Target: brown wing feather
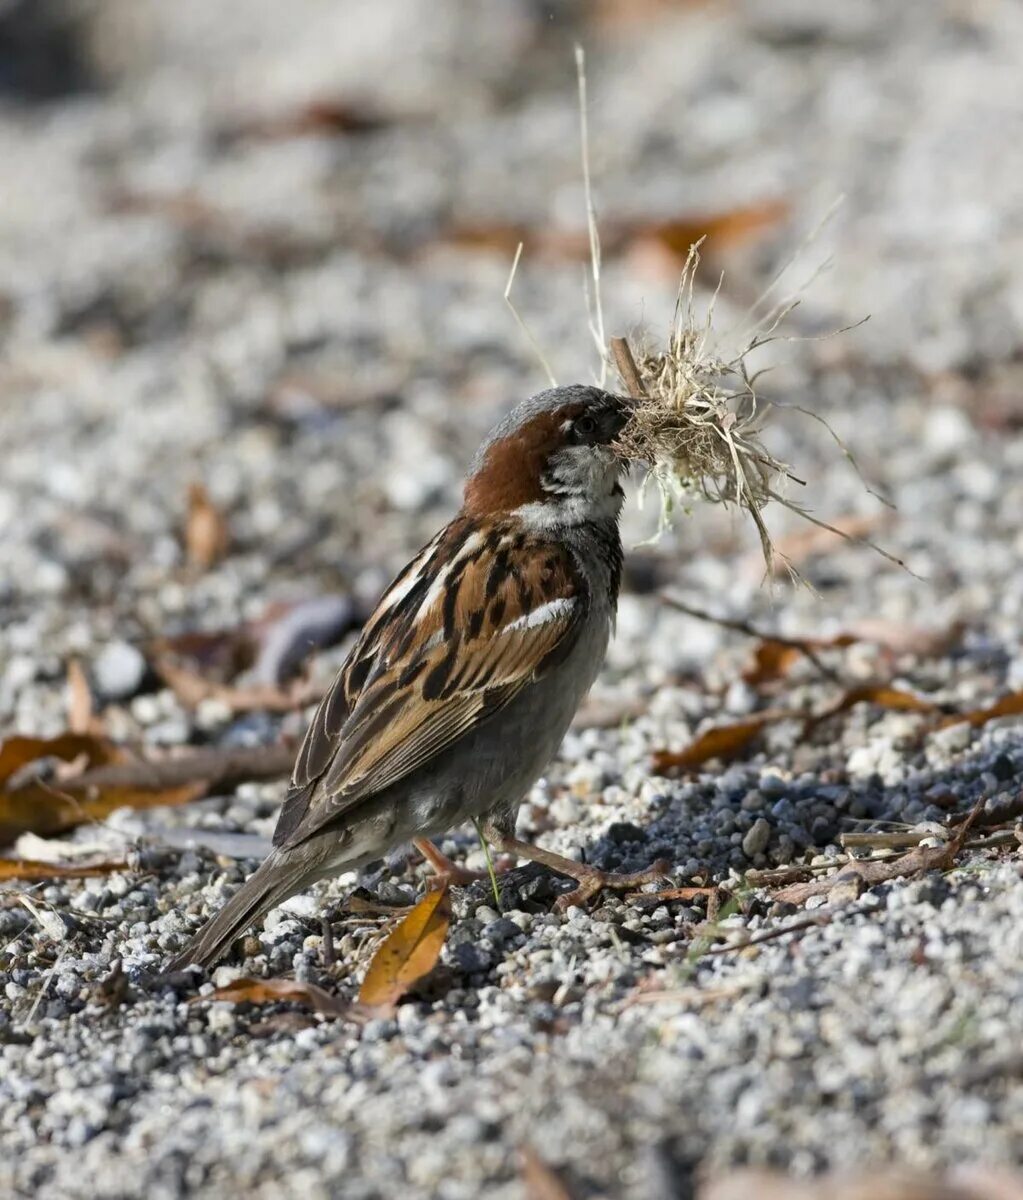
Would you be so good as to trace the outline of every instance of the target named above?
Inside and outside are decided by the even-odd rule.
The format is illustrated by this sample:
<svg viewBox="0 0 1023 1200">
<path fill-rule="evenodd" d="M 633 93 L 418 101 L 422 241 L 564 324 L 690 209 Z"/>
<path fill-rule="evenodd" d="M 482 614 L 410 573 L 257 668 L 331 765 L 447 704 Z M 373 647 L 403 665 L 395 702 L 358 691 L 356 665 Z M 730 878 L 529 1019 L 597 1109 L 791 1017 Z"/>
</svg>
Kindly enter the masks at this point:
<svg viewBox="0 0 1023 1200">
<path fill-rule="evenodd" d="M 571 647 L 586 605 L 585 586 L 570 555 L 559 547 L 541 543 L 506 525 L 482 534 L 471 521 L 456 521 L 419 555 L 390 589 L 317 712 L 299 754 L 292 786 L 275 835 L 275 844 L 297 843 L 355 804 L 412 773 L 503 706 Z M 527 623 L 545 604 L 544 619 Z"/>
</svg>

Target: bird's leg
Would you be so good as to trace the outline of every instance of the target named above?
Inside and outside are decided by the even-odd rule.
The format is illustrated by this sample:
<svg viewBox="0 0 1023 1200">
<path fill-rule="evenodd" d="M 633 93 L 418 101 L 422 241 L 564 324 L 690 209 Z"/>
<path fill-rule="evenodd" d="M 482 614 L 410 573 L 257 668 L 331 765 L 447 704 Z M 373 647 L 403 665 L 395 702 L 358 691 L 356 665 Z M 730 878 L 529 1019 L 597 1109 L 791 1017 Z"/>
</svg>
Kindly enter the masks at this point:
<svg viewBox="0 0 1023 1200">
<path fill-rule="evenodd" d="M 412 843 L 429 863 L 436 873 L 438 886 L 443 879 L 455 886 L 465 886 L 481 880 L 489 880 L 490 876 L 488 870 L 476 871 L 462 867 L 452 861 L 431 841 L 425 838 L 415 838 Z M 508 869 L 509 864 L 500 862 L 495 866 L 498 872 Z"/>
<path fill-rule="evenodd" d="M 626 874 L 606 872 L 590 865 L 572 860 L 556 853 L 520 840 L 489 825 L 486 830 L 488 839 L 499 850 L 512 853 L 547 866 L 558 873 L 575 880 L 578 885 L 573 891 L 559 897 L 555 906 L 561 912 L 571 906 L 583 906 L 603 889 L 628 890 L 656 881 L 667 873 L 669 864 L 664 860 L 659 860 L 643 871 Z"/>
</svg>

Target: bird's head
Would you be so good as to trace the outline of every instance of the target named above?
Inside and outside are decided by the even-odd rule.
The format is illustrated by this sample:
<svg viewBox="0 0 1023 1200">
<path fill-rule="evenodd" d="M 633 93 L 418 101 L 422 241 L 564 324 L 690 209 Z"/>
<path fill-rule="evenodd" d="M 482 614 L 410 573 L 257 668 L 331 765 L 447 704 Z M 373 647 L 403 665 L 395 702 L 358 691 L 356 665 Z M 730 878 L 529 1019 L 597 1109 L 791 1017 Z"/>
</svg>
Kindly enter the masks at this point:
<svg viewBox="0 0 1023 1200">
<path fill-rule="evenodd" d="M 538 530 L 618 518 L 623 496 L 619 480 L 624 464 L 610 447 L 629 417 L 629 401 L 594 386 L 576 385 L 549 389 L 519 404 L 491 432 L 476 453 L 464 490 L 465 510 L 471 516 L 515 515 Z"/>
</svg>

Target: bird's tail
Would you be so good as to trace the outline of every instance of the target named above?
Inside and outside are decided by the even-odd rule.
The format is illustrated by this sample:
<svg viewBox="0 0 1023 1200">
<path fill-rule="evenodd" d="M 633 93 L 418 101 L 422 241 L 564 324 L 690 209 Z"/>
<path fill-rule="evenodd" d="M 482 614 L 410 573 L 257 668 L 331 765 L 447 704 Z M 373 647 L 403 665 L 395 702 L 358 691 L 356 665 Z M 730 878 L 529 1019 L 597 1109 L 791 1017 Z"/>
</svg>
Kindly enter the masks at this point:
<svg viewBox="0 0 1023 1200">
<path fill-rule="evenodd" d="M 269 910 L 301 890 L 317 876 L 305 857 L 292 851 L 273 851 L 226 904 L 193 936 L 184 949 L 169 962 L 165 969 L 167 973 L 181 970 L 190 964 L 208 967 L 221 957 L 234 939 Z"/>
</svg>

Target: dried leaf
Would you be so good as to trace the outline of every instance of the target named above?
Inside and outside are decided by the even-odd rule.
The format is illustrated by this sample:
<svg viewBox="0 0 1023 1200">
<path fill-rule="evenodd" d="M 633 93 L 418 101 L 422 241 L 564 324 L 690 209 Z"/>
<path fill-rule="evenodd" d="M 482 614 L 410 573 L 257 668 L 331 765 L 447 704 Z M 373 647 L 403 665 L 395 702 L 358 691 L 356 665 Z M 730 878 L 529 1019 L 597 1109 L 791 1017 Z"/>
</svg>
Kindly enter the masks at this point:
<svg viewBox="0 0 1023 1200">
<path fill-rule="evenodd" d="M 783 201 L 768 201 L 763 203 L 715 212 L 685 215 L 658 221 L 623 222 L 603 230 L 601 239 L 609 256 L 629 251 L 641 252 L 652 247 L 671 258 L 671 269 L 677 272 L 678 262 L 685 259 L 692 245 L 705 237 L 712 252 L 747 240 L 783 219 L 789 210 Z M 445 233 L 443 240 L 447 243 L 470 249 L 492 252 L 511 257 L 521 242 L 532 254 L 538 257 L 586 261 L 590 252 L 586 229 L 547 230 L 512 222 L 479 222 L 454 226 Z"/>
<path fill-rule="evenodd" d="M 195 481 L 189 488 L 187 517 L 185 531 L 185 546 L 187 562 L 192 566 L 204 570 L 209 569 L 225 556 L 229 542 L 229 533 L 226 519 L 210 498 L 204 484 Z"/>
<path fill-rule="evenodd" d="M 33 780 L 20 787 L 0 791 L 0 845 L 7 844 L 25 832 L 44 834 L 55 833 L 83 824 L 104 819 L 119 808 L 147 809 L 153 807 L 178 806 L 193 802 L 208 793 L 208 785 L 204 780 L 170 788 L 146 789 L 130 786 L 105 786 L 83 785 L 75 780 L 61 781 L 59 787 L 40 780 Z"/>
<path fill-rule="evenodd" d="M 359 995 L 360 1005 L 389 1011 L 413 985 L 431 971 L 438 960 L 445 941 L 451 914 L 450 898 L 446 884 L 428 891 L 415 907 L 388 936 L 376 952 L 363 981 Z"/>
<path fill-rule="evenodd" d="M 94 732 L 94 717 L 92 693 L 87 678 L 79 660 L 74 658 L 69 661 L 67 671 L 68 725 L 70 732 L 74 734 L 89 734 Z"/>
<path fill-rule="evenodd" d="M 340 1017 L 349 1012 L 345 1004 L 314 984 L 282 979 L 259 979 L 243 977 L 217 989 L 211 994 L 194 997 L 190 1002 L 217 1001 L 258 1005 L 282 1002 L 292 1002 L 302 1004 L 325 1016 Z"/>
<path fill-rule="evenodd" d="M 572 1200 L 571 1194 L 559 1175 L 541 1159 L 537 1152 L 529 1144 L 521 1148 L 522 1180 L 527 1200 Z"/>
<path fill-rule="evenodd" d="M 962 722 L 967 722 L 974 727 L 978 727 L 993 719 L 1006 716 L 1023 715 L 1023 690 L 1007 695 L 988 707 L 949 717 L 943 724 L 950 725 Z"/>
<path fill-rule="evenodd" d="M 804 730 L 804 736 L 822 722 L 848 710 L 860 703 L 869 703 L 890 711 L 901 711 L 927 713 L 934 713 L 940 711 L 939 706 L 931 700 L 884 684 L 872 684 L 855 687 L 843 694 L 838 701 L 809 719 Z"/>
<path fill-rule="evenodd" d="M 737 245 L 781 222 L 789 212 L 789 206 L 785 201 L 776 200 L 715 212 L 696 214 L 649 224 L 635 229 L 632 234 L 634 240 L 652 240 L 681 260 L 686 258 L 692 246 L 705 237 L 708 242 L 708 249 L 712 252 L 726 245 Z"/>
<path fill-rule="evenodd" d="M 653 758 L 654 771 L 661 774 L 669 770 L 688 770 L 702 765 L 713 758 L 728 760 L 743 750 L 771 721 L 781 719 L 785 714 L 772 712 L 760 714 L 748 720 L 731 725 L 713 727 L 698 736 L 696 740 L 680 752 L 663 751 L 655 752 Z"/>
<path fill-rule="evenodd" d="M 27 859 L 0 859 L 0 881 L 15 879 L 31 881 L 44 881 L 54 878 L 83 878 L 96 877 L 128 869 L 124 860 L 94 862 L 86 864 L 69 864 Z"/>
<path fill-rule="evenodd" d="M 804 657 L 803 653 L 793 645 L 771 640 L 766 640 L 759 643 L 754 651 L 752 663 L 742 672 L 742 680 L 754 687 L 784 678 L 798 661 Z"/>
<path fill-rule="evenodd" d="M 165 660 L 198 672 L 207 678 L 226 683 L 253 664 L 257 653 L 257 641 L 252 625 L 244 624 L 236 628 L 205 631 L 188 631 L 168 637 L 159 637 L 148 642 L 144 648 L 147 659 L 151 664 L 156 660 Z"/>
<path fill-rule="evenodd" d="M 850 883 L 849 893 L 897 878 L 911 876 L 936 869 L 949 869 L 963 847 L 967 833 L 980 815 L 983 808 L 983 802 L 979 802 L 956 832 L 955 837 L 947 844 L 934 847 L 920 846 L 896 858 L 877 861 L 863 861 L 848 865 L 836 874 L 785 887 L 771 894 L 776 901 L 800 905 L 813 896 L 835 894 L 836 900 L 844 898 L 847 893 L 835 891 Z"/>
<path fill-rule="evenodd" d="M 266 140 L 281 140 L 312 136 L 365 135 L 388 127 L 393 119 L 356 100 L 330 96 L 313 99 L 290 112 L 241 121 L 220 131 L 221 141 L 229 142 L 243 138 L 256 138 Z"/>
<path fill-rule="evenodd" d="M 45 738 L 13 735 L 0 743 L 0 785 L 4 784 L 17 772 L 32 762 L 48 758 L 56 758 L 69 763 L 83 756 L 86 768 L 90 768 L 124 761 L 126 756 L 123 750 L 107 739 L 89 734 L 66 733 L 53 738 Z"/>
</svg>

